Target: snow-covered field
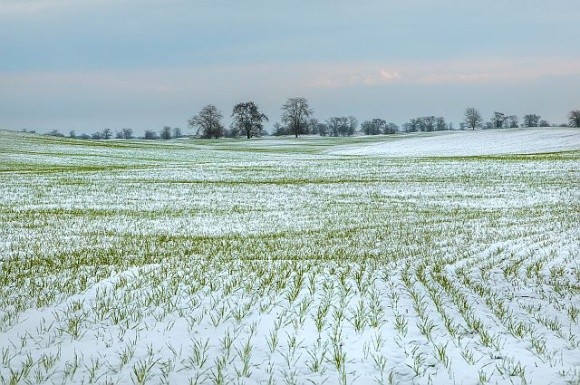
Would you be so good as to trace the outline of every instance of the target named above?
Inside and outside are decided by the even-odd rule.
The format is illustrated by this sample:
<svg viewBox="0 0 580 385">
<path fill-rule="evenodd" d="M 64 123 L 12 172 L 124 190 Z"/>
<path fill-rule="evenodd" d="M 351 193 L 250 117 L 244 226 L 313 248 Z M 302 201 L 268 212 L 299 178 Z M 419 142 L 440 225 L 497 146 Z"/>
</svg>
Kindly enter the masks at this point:
<svg viewBox="0 0 580 385">
<path fill-rule="evenodd" d="M 358 145 L 352 146 L 344 146 L 328 151 L 334 154 L 351 155 L 410 156 L 471 156 L 497 154 L 522 154 L 554 152 L 580 149 L 580 131 L 576 128 L 541 128 L 531 129 L 490 130 L 464 131 L 446 131 L 438 132 L 419 137 L 407 135 L 411 140 L 381 142 L 363 146 Z"/>
<path fill-rule="evenodd" d="M 557 129 L 450 133 L 433 137 L 331 138 L 153 142 L 84 142 L 0 131 L 0 384 L 449 384 L 580 384 L 580 149 L 577 130 Z M 543 153 L 535 155 L 467 156 L 476 155 Z"/>
</svg>

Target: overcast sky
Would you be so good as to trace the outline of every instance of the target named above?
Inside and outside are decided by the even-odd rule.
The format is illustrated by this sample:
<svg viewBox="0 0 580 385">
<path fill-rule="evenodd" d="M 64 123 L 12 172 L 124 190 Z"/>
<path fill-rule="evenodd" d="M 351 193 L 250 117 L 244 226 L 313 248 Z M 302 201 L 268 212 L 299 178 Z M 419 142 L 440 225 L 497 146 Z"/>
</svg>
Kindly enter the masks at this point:
<svg viewBox="0 0 580 385">
<path fill-rule="evenodd" d="M 270 118 L 270 125 L 279 120 L 280 106 L 290 96 L 304 96 L 309 100 L 317 118 L 324 120 L 332 116 L 352 115 L 362 120 L 378 117 L 400 124 L 415 116 L 436 115 L 458 123 L 467 105 L 477 107 L 487 119 L 496 111 L 519 115 L 535 112 L 554 124 L 565 122 L 568 111 L 580 108 L 580 0 L 357 0 L 253 0 L 237 1 L 211 0 L 0 0 L 0 128 L 92 132 L 106 128 L 160 129 L 164 125 L 186 128 L 188 119 L 207 104 L 215 104 L 228 118 L 235 102 L 254 100 Z"/>
</svg>

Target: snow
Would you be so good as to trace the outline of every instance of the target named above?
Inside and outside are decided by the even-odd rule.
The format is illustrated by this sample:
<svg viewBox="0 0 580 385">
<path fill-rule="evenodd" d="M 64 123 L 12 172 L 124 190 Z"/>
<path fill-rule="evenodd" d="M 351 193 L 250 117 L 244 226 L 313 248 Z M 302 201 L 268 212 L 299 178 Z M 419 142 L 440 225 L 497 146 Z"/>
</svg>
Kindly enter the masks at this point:
<svg viewBox="0 0 580 385">
<path fill-rule="evenodd" d="M 580 128 L 538 128 L 536 129 L 505 129 L 447 132 L 434 133 L 427 136 L 414 137 L 410 135 L 407 140 L 389 141 L 366 145 L 347 145 L 327 152 L 331 154 L 342 155 L 391 156 L 397 157 L 402 156 L 471 156 L 517 154 L 545 153 L 576 150 L 580 150 Z"/>
<path fill-rule="evenodd" d="M 556 152 L 578 149 L 576 131 L 565 129 L 444 133 L 428 137 L 407 135 L 390 142 L 329 147 L 326 139 L 307 138 L 312 145 L 325 144 L 318 154 L 288 138 L 203 144 L 183 141 L 169 145 L 134 142 L 129 148 L 0 132 L 1 167 L 0 188 L 0 385 L 19 378 L 21 383 L 70 384 L 144 383 L 148 384 L 215 383 L 264 384 L 272 383 L 355 384 L 564 384 L 580 382 L 580 210 L 580 159 L 577 151 L 544 157 L 421 158 L 425 141 L 451 142 L 479 136 L 482 147 L 497 143 L 493 154 L 508 153 L 502 138 L 518 138 L 519 151 L 529 153 L 539 140 Z M 407 153 L 385 160 L 383 148 L 403 144 Z M 263 149 L 272 144 L 285 152 L 238 151 L 241 147 Z M 334 155 L 357 150 L 369 153 L 352 156 Z"/>
</svg>

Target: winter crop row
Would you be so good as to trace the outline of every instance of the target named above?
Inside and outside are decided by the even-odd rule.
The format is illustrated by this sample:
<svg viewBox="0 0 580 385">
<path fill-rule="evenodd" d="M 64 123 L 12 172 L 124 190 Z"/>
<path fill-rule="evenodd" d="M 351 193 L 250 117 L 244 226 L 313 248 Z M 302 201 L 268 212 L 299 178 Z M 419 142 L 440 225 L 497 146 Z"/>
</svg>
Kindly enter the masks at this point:
<svg viewBox="0 0 580 385">
<path fill-rule="evenodd" d="M 0 384 L 37 383 L 113 384 L 338 383 L 346 384 L 449 383 L 579 383 L 577 360 L 580 349 L 580 302 L 578 153 L 547 156 L 431 159 L 348 157 L 317 154 L 310 143 L 277 151 L 259 151 L 241 142 L 158 144 L 131 142 L 113 146 L 2 133 L 21 142 L 4 150 L 7 155 L 0 178 Z"/>
</svg>

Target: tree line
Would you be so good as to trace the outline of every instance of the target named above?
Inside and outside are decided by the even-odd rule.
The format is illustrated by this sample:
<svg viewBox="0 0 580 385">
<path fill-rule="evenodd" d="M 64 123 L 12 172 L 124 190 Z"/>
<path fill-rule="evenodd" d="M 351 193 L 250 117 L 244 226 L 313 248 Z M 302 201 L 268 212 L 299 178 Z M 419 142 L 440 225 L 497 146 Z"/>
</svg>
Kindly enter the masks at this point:
<svg viewBox="0 0 580 385">
<path fill-rule="evenodd" d="M 452 123 L 447 123 L 444 117 L 426 116 L 412 118 L 400 127 L 381 118 L 375 118 L 359 123 L 354 116 L 341 116 L 331 117 L 323 122 L 314 117 L 314 111 L 305 97 L 291 97 L 281 106 L 281 122 L 274 123 L 272 135 L 293 135 L 297 137 L 301 135 L 340 136 L 351 136 L 357 133 L 368 135 L 393 134 L 400 132 L 429 132 L 455 129 Z M 230 127 L 226 128 L 222 121 L 225 115 L 214 105 L 210 104 L 205 106 L 188 121 L 188 126 L 195 130 L 195 136 L 202 138 L 212 138 L 244 136 L 248 139 L 265 135 L 264 124 L 270 120 L 253 101 L 239 102 L 233 107 L 231 115 L 232 121 Z M 522 117 L 522 124 L 516 115 L 510 115 L 497 111 L 486 121 L 476 107 L 468 107 L 464 113 L 464 118 L 459 126 L 459 130 L 472 129 L 490 129 L 528 127 L 550 127 L 554 126 L 537 114 L 527 114 Z M 114 133 L 109 128 L 90 134 L 77 135 L 74 131 L 69 132 L 69 137 L 83 139 L 136 139 L 131 128 L 125 128 Z M 181 128 L 165 126 L 159 131 L 146 130 L 143 139 L 164 140 L 184 137 Z M 568 123 L 557 125 L 561 127 L 580 127 L 580 110 L 573 110 L 568 115 Z M 58 130 L 54 130 L 45 135 L 65 137 Z"/>
<path fill-rule="evenodd" d="M 314 112 L 306 98 L 298 97 L 288 98 L 281 108 L 281 123 L 277 122 L 273 125 L 272 135 L 293 135 L 297 137 L 303 134 L 326 136 L 351 136 L 358 132 L 368 135 L 393 134 L 400 132 L 428 132 L 454 129 L 453 124 L 446 122 L 444 117 L 428 116 L 413 118 L 400 127 L 381 118 L 376 118 L 362 122 L 359 127 L 357 119 L 352 116 L 342 116 L 332 117 L 323 122 L 313 117 Z M 196 135 L 203 138 L 218 138 L 224 136 L 236 136 L 243 134 L 249 139 L 254 136 L 261 136 L 263 132 L 263 123 L 268 120 L 267 116 L 259 111 L 254 102 L 238 103 L 234 108 L 232 114 L 233 122 L 229 130 L 220 122 L 224 115 L 213 105 L 207 105 L 199 113 L 189 120 L 189 126 L 196 129 Z M 479 111 L 475 107 L 470 107 L 465 110 L 464 119 L 460 124 L 459 129 L 476 128 L 489 129 L 493 128 L 548 127 L 553 126 L 540 116 L 536 114 L 528 114 L 523 116 L 523 122 L 520 126 L 518 117 L 514 115 L 507 115 L 502 112 L 494 112 L 489 121 L 485 121 Z M 569 123 L 560 126 L 580 127 L 580 109 L 569 112 Z"/>
<path fill-rule="evenodd" d="M 172 128 L 168 126 L 165 126 L 158 132 L 151 130 L 146 130 L 143 136 L 139 137 L 134 135 L 132 128 L 124 128 L 115 132 L 108 128 L 93 133 L 89 135 L 85 133 L 81 134 L 77 134 L 75 130 L 71 130 L 68 135 L 69 138 L 80 139 L 106 140 L 111 139 L 149 139 L 153 140 L 162 139 L 166 140 L 176 138 L 180 138 L 185 136 L 182 132 L 181 128 L 176 127 Z M 59 137 L 66 137 L 68 136 L 57 130 L 52 130 L 44 135 Z M 26 132 L 34 133 L 36 131 L 30 130 L 22 130 Z"/>
<path fill-rule="evenodd" d="M 522 124 L 519 123 L 519 118 L 515 115 L 508 115 L 502 112 L 494 112 L 490 119 L 488 121 L 484 121 L 483 117 L 479 111 L 474 107 L 470 107 L 465 110 L 464 120 L 461 124 L 461 129 L 470 128 L 473 130 L 476 128 L 490 129 L 528 127 L 551 127 L 556 126 L 543 119 L 540 115 L 534 114 L 527 114 L 523 116 Z M 559 124 L 558 127 L 580 127 L 580 110 L 573 110 L 568 115 L 568 123 Z"/>
</svg>

